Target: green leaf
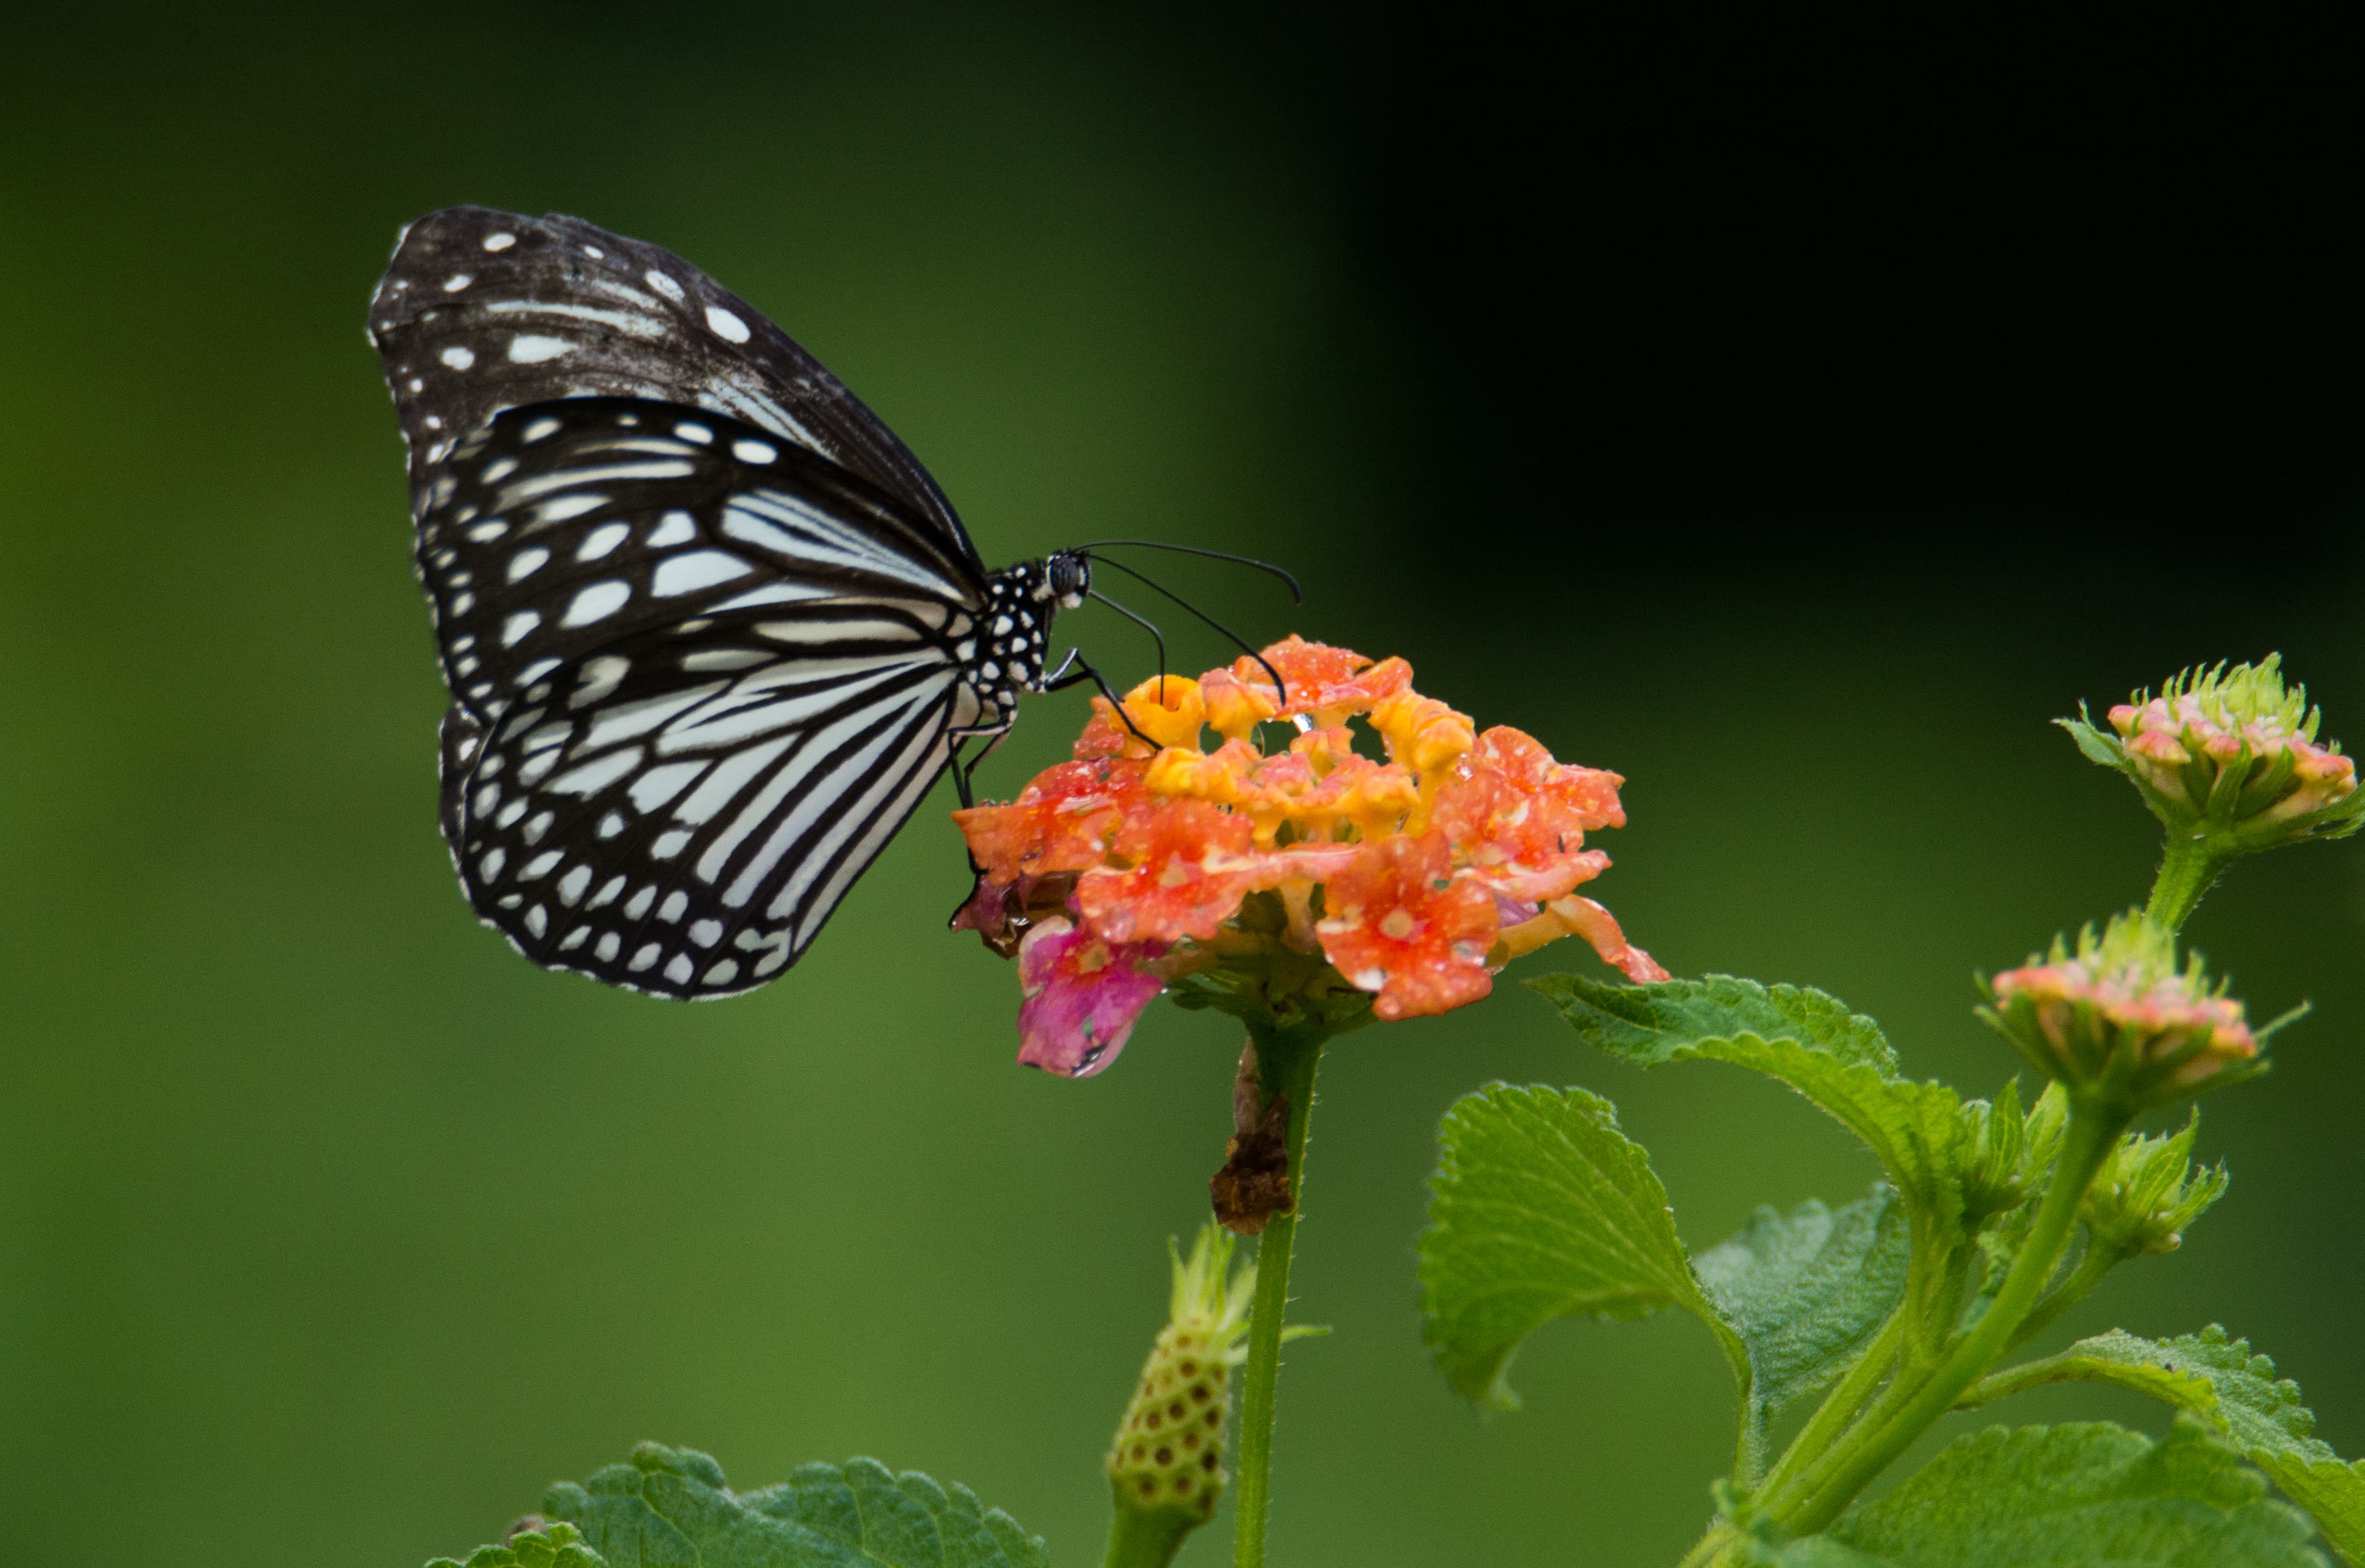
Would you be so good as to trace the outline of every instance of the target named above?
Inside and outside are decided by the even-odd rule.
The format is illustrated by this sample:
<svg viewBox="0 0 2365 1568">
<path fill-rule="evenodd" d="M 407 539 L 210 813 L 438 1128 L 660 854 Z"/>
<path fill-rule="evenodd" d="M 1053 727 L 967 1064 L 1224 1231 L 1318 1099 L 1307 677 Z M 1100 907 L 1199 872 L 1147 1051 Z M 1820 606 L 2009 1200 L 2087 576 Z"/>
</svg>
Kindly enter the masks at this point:
<svg viewBox="0 0 2365 1568">
<path fill-rule="evenodd" d="M 1632 986 L 1570 975 L 1547 975 L 1526 982 L 1559 1006 L 1573 1025 L 1603 1049 L 1649 1066 L 1675 1059 L 1702 1040 L 1754 1036 L 1763 1039 L 1789 1038 L 1817 1047 L 1848 1063 L 1864 1063 L 1890 1077 L 1899 1070 L 1895 1052 L 1876 1023 L 1821 991 L 1715 975 L 1699 980 Z"/>
<path fill-rule="evenodd" d="M 1827 1537 L 1792 1543 L 1770 1560 L 1786 1568 L 2324 1568 L 2304 1518 L 2264 1495 L 2264 1479 L 2188 1421 L 2159 1442 L 2108 1423 L 2045 1428 L 1991 1428 L 1958 1439 L 1879 1500 L 1844 1515 Z"/>
<path fill-rule="evenodd" d="M 2267 1472 L 2284 1493 L 2314 1515 L 2326 1538 L 2348 1562 L 2365 1563 L 2365 1463 L 2343 1462 L 2330 1447 L 2312 1435 L 2316 1418 L 2302 1403 L 2296 1383 L 2276 1378 L 2272 1361 L 2213 1324 L 2201 1334 L 2159 1342 L 2115 1330 L 2079 1341 L 2056 1356 L 1999 1372 L 1974 1387 L 1966 1402 L 1981 1402 L 2043 1383 L 2068 1381 L 2106 1382 L 2134 1389 L 2195 1415 Z"/>
<path fill-rule="evenodd" d="M 545 1530 L 520 1529 L 503 1544 L 480 1547 L 466 1559 L 465 1565 L 449 1559 L 433 1559 L 426 1568 L 605 1568 L 602 1558 L 581 1543 L 579 1533 L 569 1524 L 550 1524 Z"/>
<path fill-rule="evenodd" d="M 1876 1024 L 1821 991 L 1719 976 L 1640 986 L 1606 983 L 1577 976 L 1555 975 L 1527 982 L 1558 1006 L 1577 1032 L 1613 1055 L 1646 1067 L 1694 1058 L 1728 1061 L 1766 1074 L 1788 1085 L 1846 1126 L 1872 1148 L 1900 1192 L 1950 1227 L 1963 1214 L 1958 1154 L 1964 1136 L 1958 1096 L 1943 1083 L 1916 1083 L 1896 1076 L 1896 1056 Z"/>
<path fill-rule="evenodd" d="M 644 1443 L 629 1462 L 604 1468 L 581 1485 L 562 1482 L 547 1494 L 544 1513 L 577 1526 L 610 1568 L 1048 1568 L 1046 1546 L 1000 1510 L 986 1510 L 967 1488 L 943 1485 L 913 1471 L 896 1474 L 872 1460 L 802 1466 L 783 1482 L 758 1491 L 734 1494 L 715 1461 L 700 1452 Z"/>
<path fill-rule="evenodd" d="M 1458 1100 L 1443 1120 L 1429 1219 L 1418 1247 L 1426 1341 L 1452 1385 L 1466 1397 L 1506 1409 L 1518 1405 L 1503 1376 L 1518 1344 L 1541 1325 L 1562 1316 L 1634 1317 L 1675 1305 L 1709 1324 L 1743 1386 L 1750 1372 L 1746 1350 L 1706 1300 L 1677 1236 L 1664 1192 L 1642 1148 L 1621 1134 L 1611 1103 L 1584 1091 L 1496 1084 Z"/>
<path fill-rule="evenodd" d="M 1788 1403 L 1827 1386 L 1844 1372 L 1903 1298 L 1910 1243 L 1909 1224 L 1894 1189 L 1878 1183 L 1868 1196 L 1833 1211 L 1812 1200 L 1786 1215 L 1764 1207 L 1741 1233 L 1696 1257 L 1696 1271 L 1709 1299 L 1746 1348 L 1752 1379 L 1745 1409 L 1759 1428 Z"/>
</svg>

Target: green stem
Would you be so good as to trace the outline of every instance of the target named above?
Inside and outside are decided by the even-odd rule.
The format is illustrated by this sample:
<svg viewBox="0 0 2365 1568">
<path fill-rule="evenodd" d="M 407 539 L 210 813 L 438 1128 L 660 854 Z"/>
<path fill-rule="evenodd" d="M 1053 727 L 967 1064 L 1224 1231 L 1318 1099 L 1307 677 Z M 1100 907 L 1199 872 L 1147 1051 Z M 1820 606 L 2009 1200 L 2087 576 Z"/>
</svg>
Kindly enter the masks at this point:
<svg viewBox="0 0 2365 1568">
<path fill-rule="evenodd" d="M 2178 932 L 2225 868 L 2225 861 L 2210 851 L 2203 841 L 2194 838 L 2171 836 L 2145 913 L 2171 933 Z"/>
<path fill-rule="evenodd" d="M 1191 1512 L 1176 1508 L 1145 1510 L 1129 1506 L 1130 1499 L 1118 1497 L 1104 1568 L 1168 1568 L 1190 1533 L 1204 1521 Z"/>
<path fill-rule="evenodd" d="M 1789 1445 L 1764 1483 L 1765 1495 L 1773 1495 L 1793 1476 L 1821 1457 L 1896 1361 L 1904 1336 L 1909 1311 L 1901 1303 L 1843 1381 L 1830 1393 Z"/>
<path fill-rule="evenodd" d="M 2069 1276 L 2033 1307 L 2004 1349 L 2011 1351 L 2042 1332 L 2094 1289 L 2113 1268 L 2126 1259 L 2124 1254 L 2108 1253 L 2090 1240 L 2088 1249 Z"/>
<path fill-rule="evenodd" d="M 1967 1410 L 2046 1383 L 2079 1379 L 2087 1363 L 2081 1352 L 2074 1348 L 2037 1361 L 2023 1363 L 1990 1373 L 1976 1382 L 1958 1397 L 1955 1409 Z"/>
<path fill-rule="evenodd" d="M 1295 1228 L 1303 1211 L 1306 1150 L 1322 1037 L 1320 1033 L 1259 1035 L 1255 1041 L 1265 1092 L 1288 1095 L 1286 1146 L 1292 1207 L 1268 1220 L 1260 1242 L 1241 1405 L 1235 1557 L 1236 1568 L 1261 1568 L 1264 1562 L 1279 1364 Z"/>
<path fill-rule="evenodd" d="M 1732 1527 L 1721 1521 L 1712 1525 L 1702 1538 L 1680 1562 L 1676 1568 L 1707 1568 L 1723 1550 L 1738 1539 Z"/>
<path fill-rule="evenodd" d="M 1783 1525 L 1797 1534 L 1811 1534 L 1830 1523 L 1871 1481 L 1946 1411 L 2002 1351 L 2052 1274 L 2074 1226 L 2082 1197 L 2127 1123 L 2125 1113 L 2091 1102 L 2075 1102 L 2053 1180 L 2028 1236 L 1989 1310 L 1901 1407 L 1847 1451 Z"/>
</svg>

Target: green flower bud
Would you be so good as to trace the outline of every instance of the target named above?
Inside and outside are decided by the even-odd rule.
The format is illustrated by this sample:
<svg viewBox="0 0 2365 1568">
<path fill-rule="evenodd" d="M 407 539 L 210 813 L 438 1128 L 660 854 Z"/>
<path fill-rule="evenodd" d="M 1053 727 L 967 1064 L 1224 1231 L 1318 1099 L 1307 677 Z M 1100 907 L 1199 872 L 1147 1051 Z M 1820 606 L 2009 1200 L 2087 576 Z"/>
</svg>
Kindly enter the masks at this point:
<svg viewBox="0 0 2365 1568">
<path fill-rule="evenodd" d="M 1230 1271 L 1235 1237 L 1212 1223 L 1203 1226 L 1187 1262 L 1171 1244 L 1173 1277 L 1169 1322 L 1153 1345 L 1106 1461 L 1116 1514 L 1117 1540 L 1136 1544 L 1127 1561 L 1165 1562 L 1190 1531 L 1211 1520 L 1227 1481 L 1223 1464 L 1232 1368 L 1245 1359 L 1245 1339 L 1255 1278 L 1253 1263 Z"/>
<path fill-rule="evenodd" d="M 2057 936 L 2048 956 L 1995 977 L 1989 986 L 1996 1006 L 1979 1011 L 2037 1070 L 2078 1092 L 2097 1095 L 2132 1113 L 2253 1075 L 2266 1067 L 2257 1057 L 2260 1038 L 2245 1022 L 2243 1006 L 2209 984 L 2197 954 L 2179 971 L 2173 935 L 2138 911 L 2114 917 L 2099 938 L 2090 925 L 2081 931 L 2074 954 Z"/>
<path fill-rule="evenodd" d="M 2315 744 L 2321 713 L 2308 705 L 2303 686 L 2285 687 L 2277 655 L 2258 664 L 2188 670 L 2169 680 L 2156 698 L 2146 689 L 2108 711 L 2109 731 L 2094 725 L 2082 707 L 2079 720 L 2060 720 L 2090 759 L 2125 774 L 2175 840 L 2201 843 L 2221 859 L 2314 837 L 2343 836 L 2365 825 L 2365 793 L 2358 790 L 2355 766 L 2336 743 Z"/>
<path fill-rule="evenodd" d="M 2182 1132 L 2156 1137 L 2129 1135 L 2114 1148 L 2084 1198 L 2081 1215 L 2091 1238 L 2090 1245 L 2119 1258 L 2171 1251 L 2180 1244 L 2183 1231 L 2223 1195 L 2231 1180 L 2224 1165 L 2195 1169 L 2190 1157 L 2199 1121 L 2197 1107 Z"/>
</svg>

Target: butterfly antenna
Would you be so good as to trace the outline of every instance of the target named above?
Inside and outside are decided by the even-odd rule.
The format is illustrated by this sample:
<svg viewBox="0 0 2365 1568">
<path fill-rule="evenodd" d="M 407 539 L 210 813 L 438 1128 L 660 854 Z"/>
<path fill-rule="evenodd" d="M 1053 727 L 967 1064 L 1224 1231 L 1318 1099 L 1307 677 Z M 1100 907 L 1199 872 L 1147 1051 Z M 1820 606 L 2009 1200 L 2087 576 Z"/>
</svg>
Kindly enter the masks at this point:
<svg viewBox="0 0 2365 1568">
<path fill-rule="evenodd" d="M 1287 587 L 1295 603 L 1303 604 L 1302 588 L 1295 575 L 1276 565 L 1239 554 L 1202 548 L 1152 541 L 1121 539 L 1097 542 L 1073 547 L 1077 554 L 1083 554 L 1106 547 L 1120 546 L 1148 548 L 1205 557 L 1248 566 L 1276 577 Z"/>
<path fill-rule="evenodd" d="M 1159 702 L 1162 708 L 1164 700 L 1164 680 L 1166 676 L 1167 652 L 1162 633 L 1155 624 L 1144 617 L 1095 590 L 1088 589 L 1086 596 L 1112 609 L 1149 631 L 1155 641 L 1159 653 Z M 1123 706 L 1120 702 L 1119 711 L 1123 713 Z"/>
<path fill-rule="evenodd" d="M 1285 684 L 1272 665 L 1243 638 L 1180 596 L 1135 569 L 1111 559 L 1094 557 L 1103 565 L 1115 567 L 1159 592 L 1229 640 L 1262 668 L 1274 684 L 1278 701 L 1284 705 L 1287 701 Z"/>
</svg>

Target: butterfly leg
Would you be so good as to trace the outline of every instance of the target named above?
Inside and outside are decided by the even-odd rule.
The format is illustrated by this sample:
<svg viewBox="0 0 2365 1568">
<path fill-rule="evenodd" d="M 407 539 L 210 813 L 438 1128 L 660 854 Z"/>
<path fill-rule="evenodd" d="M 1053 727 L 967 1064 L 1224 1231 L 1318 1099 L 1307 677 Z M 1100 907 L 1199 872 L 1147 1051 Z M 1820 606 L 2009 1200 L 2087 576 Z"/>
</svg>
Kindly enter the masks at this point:
<svg viewBox="0 0 2365 1568">
<path fill-rule="evenodd" d="M 957 742 L 951 759 L 950 767 L 963 809 L 974 806 L 973 775 L 998 748 L 1008 734 L 1007 727 L 989 733 L 983 746 L 973 758 L 963 761 L 961 750 L 975 734 L 964 735 Z"/>
<path fill-rule="evenodd" d="M 1046 692 L 1060 690 L 1090 679 L 1109 701 L 1121 720 L 1135 736 L 1156 750 L 1162 749 L 1159 743 L 1145 734 L 1132 719 L 1123 700 L 1103 675 L 1081 655 L 1080 649 L 1070 648 L 1058 669 L 1042 678 L 1038 689 Z"/>
<path fill-rule="evenodd" d="M 973 763 L 967 767 L 963 765 L 963 752 L 968 744 L 968 736 L 954 739 L 948 756 L 948 770 L 954 780 L 961 808 L 965 810 L 975 805 L 970 776 L 974 767 Z"/>
</svg>

